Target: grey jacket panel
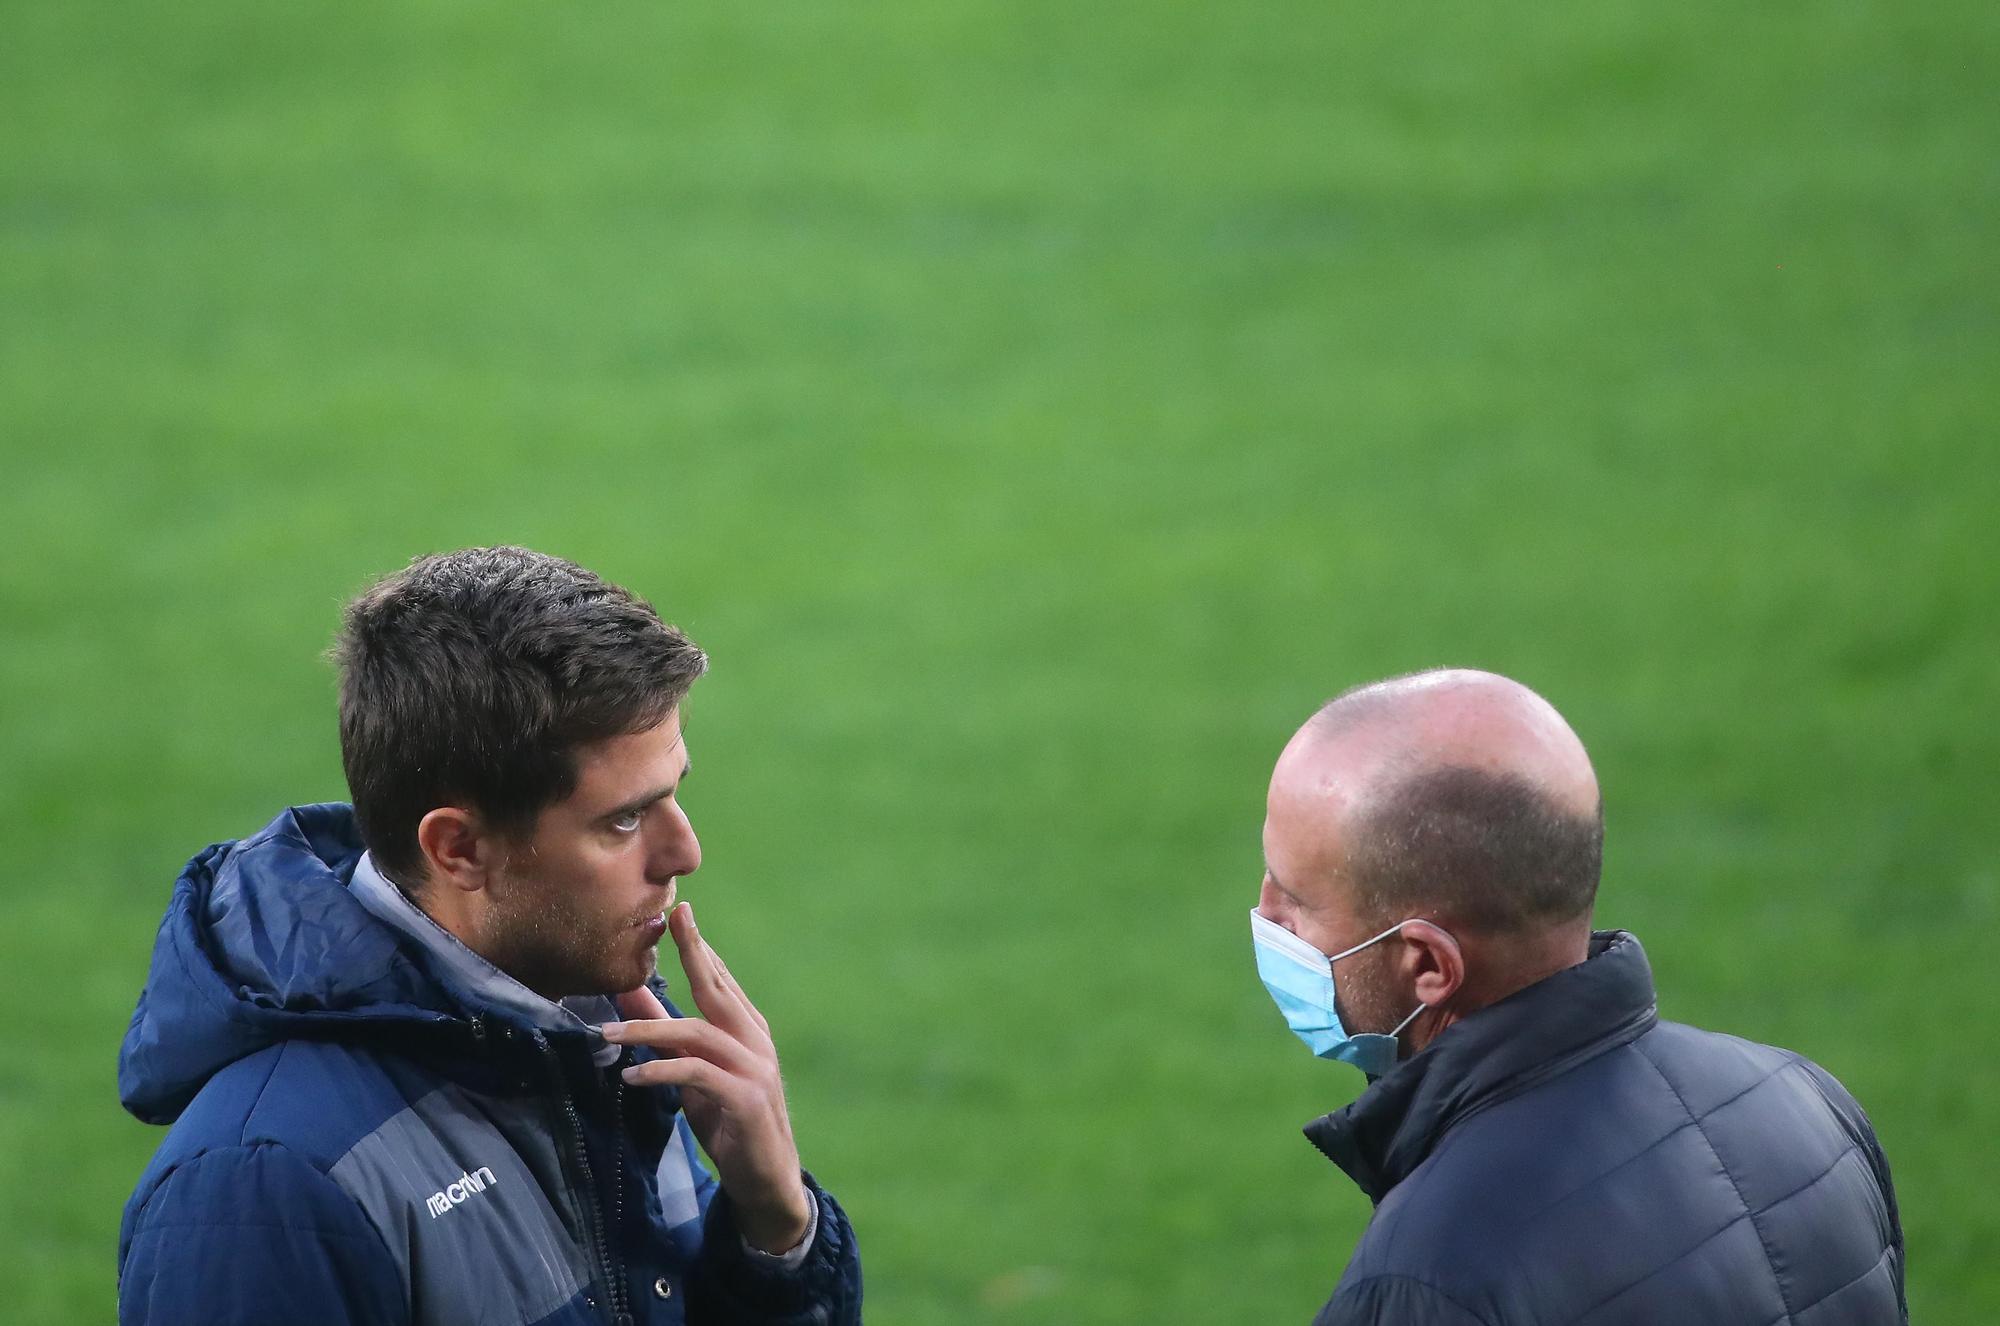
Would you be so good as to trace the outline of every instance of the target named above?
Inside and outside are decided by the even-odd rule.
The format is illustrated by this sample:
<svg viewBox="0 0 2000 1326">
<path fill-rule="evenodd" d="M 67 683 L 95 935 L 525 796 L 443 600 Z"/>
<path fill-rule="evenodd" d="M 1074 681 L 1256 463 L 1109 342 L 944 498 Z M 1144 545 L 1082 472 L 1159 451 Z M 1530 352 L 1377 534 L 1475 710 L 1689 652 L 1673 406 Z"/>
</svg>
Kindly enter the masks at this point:
<svg viewBox="0 0 2000 1326">
<path fill-rule="evenodd" d="M 445 1326 L 528 1326 L 545 1318 L 589 1284 L 593 1273 L 583 1252 L 589 1238 L 564 1177 L 546 1106 L 534 1101 L 502 1101 L 447 1084 L 429 1093 L 373 1130 L 330 1170 L 330 1177 L 358 1203 L 399 1263 L 411 1289 L 413 1319 Z"/>
</svg>

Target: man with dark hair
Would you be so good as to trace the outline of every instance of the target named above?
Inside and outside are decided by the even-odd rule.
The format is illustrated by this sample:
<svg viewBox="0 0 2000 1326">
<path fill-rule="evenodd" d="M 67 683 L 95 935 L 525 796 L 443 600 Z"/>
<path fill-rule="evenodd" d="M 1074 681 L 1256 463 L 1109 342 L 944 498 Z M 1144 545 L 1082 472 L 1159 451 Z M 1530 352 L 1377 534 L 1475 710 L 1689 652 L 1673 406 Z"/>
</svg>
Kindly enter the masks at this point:
<svg viewBox="0 0 2000 1326">
<path fill-rule="evenodd" d="M 1290 1027 L 1317 1056 L 1359 1066 L 1370 1083 L 1353 1103 L 1308 1125 L 1306 1135 L 1366 1192 L 1376 1212 L 1318 1322 L 1322 1326 L 1555 1326 L 1559 1323 L 1848 1324 L 1906 1321 L 1903 1241 L 1887 1163 L 1863 1111 L 1832 1076 L 1799 1055 L 1659 1020 L 1646 955 L 1630 933 L 1591 929 L 1604 830 L 1597 781 L 1583 747 L 1558 712 L 1523 685 L 1485 672 L 1435 671 L 1364 686 L 1330 701 L 1289 742 L 1271 779 L 1264 832 L 1266 870 L 1251 921 L 1258 970 Z"/>
<path fill-rule="evenodd" d="M 337 644 L 342 754 L 354 804 L 292 807 L 251 838 L 206 848 L 179 877 L 118 1067 L 122 1099 L 139 1119 L 172 1125 L 127 1206 L 120 1244 L 120 1319 L 129 1326 L 424 1324 L 858 1323 L 862 1288 L 854 1234 L 839 1205 L 799 1167 L 769 1026 L 698 931 L 676 885 L 702 858 L 677 792 L 689 769 L 682 701 L 708 664 L 701 650 L 634 595 L 573 564 L 518 548 L 482 548 L 420 559 L 351 602 Z M 684 1018 L 665 1001 L 653 950 L 670 933 L 701 1018 Z"/>
</svg>

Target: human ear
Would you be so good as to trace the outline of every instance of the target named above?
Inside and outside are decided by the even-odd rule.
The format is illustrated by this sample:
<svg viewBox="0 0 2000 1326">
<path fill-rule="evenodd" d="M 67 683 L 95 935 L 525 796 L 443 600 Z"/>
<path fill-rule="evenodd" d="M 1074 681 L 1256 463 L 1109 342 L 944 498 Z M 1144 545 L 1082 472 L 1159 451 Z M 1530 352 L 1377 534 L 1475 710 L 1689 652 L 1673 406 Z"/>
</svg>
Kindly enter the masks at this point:
<svg viewBox="0 0 2000 1326">
<path fill-rule="evenodd" d="M 1419 920 L 1406 923 L 1401 931 L 1402 947 L 1401 956 L 1420 1002 L 1434 1009 L 1441 1007 L 1464 985 L 1465 965 L 1462 951 L 1455 937 L 1439 926 Z"/>
<path fill-rule="evenodd" d="M 484 888 L 496 860 L 496 844 L 475 813 L 461 808 L 448 806 L 433 809 L 424 816 L 417 829 L 417 837 L 431 879 L 469 893 Z"/>
</svg>

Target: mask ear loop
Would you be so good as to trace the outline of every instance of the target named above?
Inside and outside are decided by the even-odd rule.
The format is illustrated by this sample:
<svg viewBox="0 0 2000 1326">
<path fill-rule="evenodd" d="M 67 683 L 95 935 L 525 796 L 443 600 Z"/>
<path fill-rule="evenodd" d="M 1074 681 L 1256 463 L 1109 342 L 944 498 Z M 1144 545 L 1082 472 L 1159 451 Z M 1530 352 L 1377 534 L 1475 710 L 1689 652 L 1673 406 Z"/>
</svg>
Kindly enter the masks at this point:
<svg viewBox="0 0 2000 1326">
<path fill-rule="evenodd" d="M 1384 934 L 1393 933 L 1406 925 L 1417 923 L 1425 924 L 1448 941 L 1456 954 L 1458 952 L 1461 968 L 1463 964 L 1462 951 L 1455 936 L 1433 922 L 1424 921 L 1420 918 L 1410 918 L 1400 923 Z M 1399 1038 L 1403 1031 L 1432 1006 L 1422 1002 L 1388 1034 L 1393 1038 Z M 1378 942 L 1371 939 L 1368 943 Z"/>
<path fill-rule="evenodd" d="M 1400 1023 L 1388 1034 L 1393 1038 L 1399 1038 L 1403 1031 L 1423 1013 L 1429 1010 L 1430 1005 L 1420 1003 L 1417 1007 Z"/>
<path fill-rule="evenodd" d="M 1330 964 L 1367 948 L 1399 932 L 1402 927 L 1419 918 L 1410 918 L 1399 922 L 1373 937 L 1338 953 L 1329 955 L 1327 960 Z"/>
</svg>

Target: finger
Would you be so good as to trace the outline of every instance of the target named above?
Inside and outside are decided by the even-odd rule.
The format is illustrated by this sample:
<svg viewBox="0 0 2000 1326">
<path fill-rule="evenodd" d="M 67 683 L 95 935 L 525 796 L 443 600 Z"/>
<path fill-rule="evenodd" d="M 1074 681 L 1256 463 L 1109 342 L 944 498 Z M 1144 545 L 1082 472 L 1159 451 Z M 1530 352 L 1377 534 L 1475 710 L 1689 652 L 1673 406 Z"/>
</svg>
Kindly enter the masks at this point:
<svg viewBox="0 0 2000 1326">
<path fill-rule="evenodd" d="M 606 1039 L 616 1044 L 648 1047 L 671 1055 L 696 1057 L 715 1063 L 731 1072 L 750 1072 L 758 1066 L 758 1056 L 735 1037 L 713 1024 L 696 1019 L 683 1018 L 606 1024 L 601 1029 Z"/>
<path fill-rule="evenodd" d="M 629 1066 L 620 1075 L 626 1083 L 639 1086 L 676 1086 L 697 1090 L 721 1102 L 732 1098 L 740 1084 L 738 1079 L 718 1066 L 698 1058 L 653 1060 Z"/>
<path fill-rule="evenodd" d="M 769 1023 L 743 990 L 719 955 L 710 947 L 708 952 L 724 987 L 739 999 L 750 1017 L 769 1040 L 770 1034 Z"/>
<path fill-rule="evenodd" d="M 740 1006 L 744 1016 L 768 1037 L 768 1023 L 735 979 L 722 958 L 700 933 L 698 926 L 694 921 L 690 906 L 688 920 L 694 943 L 698 946 L 707 967 L 721 993 L 734 999 Z"/>
<path fill-rule="evenodd" d="M 718 961 L 699 933 L 689 902 L 681 902 L 669 916 L 669 926 L 696 1005 L 704 1017 L 740 1036 L 754 1025 L 738 995 L 722 980 Z"/>
<path fill-rule="evenodd" d="M 691 905 L 683 900 L 668 915 L 669 935 L 673 940 L 681 966 L 687 978 L 690 994 L 705 1017 L 712 1014 L 709 1002 L 714 998 L 716 984 L 713 973 L 693 925 Z"/>
<path fill-rule="evenodd" d="M 616 996 L 616 1006 L 621 1016 L 627 1020 L 663 1020 L 671 1018 L 671 1014 L 648 986 L 643 985 Z"/>
</svg>

